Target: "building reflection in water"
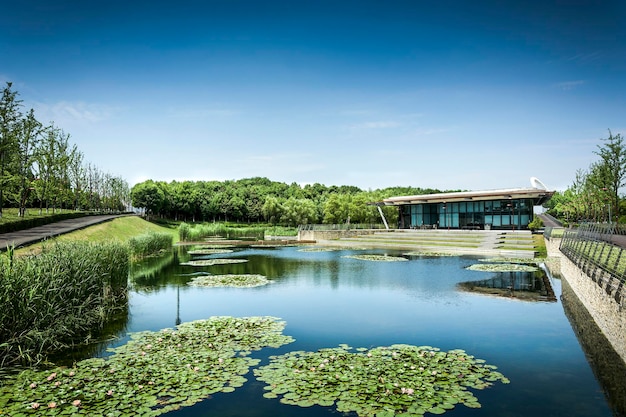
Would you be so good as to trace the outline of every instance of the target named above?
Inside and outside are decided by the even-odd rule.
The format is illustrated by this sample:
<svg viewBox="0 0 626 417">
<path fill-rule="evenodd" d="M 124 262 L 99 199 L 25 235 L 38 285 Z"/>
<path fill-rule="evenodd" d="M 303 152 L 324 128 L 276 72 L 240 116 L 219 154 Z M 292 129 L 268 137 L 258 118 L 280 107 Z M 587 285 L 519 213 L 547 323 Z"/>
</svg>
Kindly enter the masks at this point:
<svg viewBox="0 0 626 417">
<path fill-rule="evenodd" d="M 461 290 L 482 294 L 506 297 L 527 301 L 557 302 L 555 294 L 549 279 L 544 270 L 536 272 L 499 272 L 491 278 L 483 280 L 464 282 L 458 285 Z"/>
</svg>

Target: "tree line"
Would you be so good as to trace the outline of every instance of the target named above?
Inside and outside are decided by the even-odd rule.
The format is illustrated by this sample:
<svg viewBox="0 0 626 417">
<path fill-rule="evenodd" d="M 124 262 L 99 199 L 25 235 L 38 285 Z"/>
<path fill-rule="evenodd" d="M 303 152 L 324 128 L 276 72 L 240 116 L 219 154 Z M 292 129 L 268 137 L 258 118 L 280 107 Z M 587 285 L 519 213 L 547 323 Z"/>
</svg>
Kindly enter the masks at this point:
<svg viewBox="0 0 626 417">
<path fill-rule="evenodd" d="M 40 212 L 65 208 L 77 210 L 96 210 L 100 211 L 123 210 L 130 206 L 130 191 L 128 183 L 122 178 L 102 171 L 97 167 L 84 161 L 84 155 L 77 147 L 69 142 L 70 136 L 52 122 L 47 126 L 37 120 L 33 108 L 23 113 L 24 106 L 17 92 L 12 89 L 12 83 L 6 82 L 0 101 L 0 218 L 4 207 L 18 207 L 19 215 L 23 217 L 27 207 L 38 207 Z"/>
<path fill-rule="evenodd" d="M 302 186 L 296 183 L 289 184 L 273 181 L 264 177 L 256 177 L 237 180 L 217 181 L 176 181 L 168 182 L 147 180 L 132 187 L 131 196 L 133 206 L 145 209 L 146 214 L 157 217 L 185 221 L 204 221 L 265 222 L 275 225 L 297 226 L 303 224 L 315 224 L 320 223 L 333 224 L 356 223 L 368 224 L 383 223 L 376 206 L 367 204 L 393 196 L 438 193 L 442 191 L 434 189 L 425 189 L 413 187 L 393 187 L 372 191 L 366 191 L 354 186 L 328 186 L 317 183 Z M 382 207 L 386 219 L 393 225 L 397 220 L 397 207 Z"/>
<path fill-rule="evenodd" d="M 549 213 L 567 223 L 594 222 L 626 223 L 626 216 L 621 215 L 626 210 L 624 198 L 620 194 L 626 184 L 626 144 L 621 134 L 613 135 L 609 129 L 609 137 L 600 139 L 601 143 L 597 145 L 597 150 L 593 152 L 598 158 L 586 170 L 580 169 L 576 171 L 573 183 L 564 192 L 556 192 L 546 204 Z"/>
</svg>

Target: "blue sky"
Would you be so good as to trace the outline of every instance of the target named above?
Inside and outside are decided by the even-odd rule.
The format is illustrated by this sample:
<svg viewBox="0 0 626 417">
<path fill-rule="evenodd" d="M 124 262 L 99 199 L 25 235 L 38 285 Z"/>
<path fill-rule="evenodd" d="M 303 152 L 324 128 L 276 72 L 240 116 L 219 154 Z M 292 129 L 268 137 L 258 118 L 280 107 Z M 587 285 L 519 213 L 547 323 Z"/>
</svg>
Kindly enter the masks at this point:
<svg viewBox="0 0 626 417">
<path fill-rule="evenodd" d="M 477 190 L 528 186 L 531 175 L 540 178 L 549 188 L 564 189 L 571 184 L 578 169 L 587 169 L 597 158 L 593 152 L 609 132 L 626 134 L 626 3 L 622 1 L 564 0 L 530 1 L 340 1 L 237 1 L 134 1 L 0 0 L 0 82 L 11 81 L 28 107 L 34 107 L 39 121 L 54 123 L 65 130 L 90 163 L 133 184 L 145 180 L 222 180 L 264 176 L 276 181 L 358 186 L 364 189 L 404 186 Z"/>
</svg>

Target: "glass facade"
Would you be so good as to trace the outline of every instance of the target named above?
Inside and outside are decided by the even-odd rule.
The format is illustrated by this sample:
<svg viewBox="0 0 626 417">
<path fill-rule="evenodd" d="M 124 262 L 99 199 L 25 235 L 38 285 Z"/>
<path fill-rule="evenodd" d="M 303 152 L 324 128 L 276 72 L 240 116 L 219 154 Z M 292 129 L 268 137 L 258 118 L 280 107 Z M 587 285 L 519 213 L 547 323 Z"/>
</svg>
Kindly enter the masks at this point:
<svg viewBox="0 0 626 417">
<path fill-rule="evenodd" d="M 505 200 L 471 201 L 463 202 L 411 204 L 400 206 L 399 228 L 443 228 L 466 229 L 526 229 L 533 218 L 533 199 L 507 199 Z"/>
</svg>

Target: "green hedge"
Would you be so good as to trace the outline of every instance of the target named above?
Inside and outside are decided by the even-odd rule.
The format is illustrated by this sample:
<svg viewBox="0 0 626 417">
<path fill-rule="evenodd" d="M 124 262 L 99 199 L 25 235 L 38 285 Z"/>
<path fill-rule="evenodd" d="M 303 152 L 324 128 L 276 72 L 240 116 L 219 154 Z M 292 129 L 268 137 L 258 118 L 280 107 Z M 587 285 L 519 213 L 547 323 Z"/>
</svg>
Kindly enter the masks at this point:
<svg viewBox="0 0 626 417">
<path fill-rule="evenodd" d="M 38 217 L 26 218 L 4 223 L 0 223 L 0 233 L 8 233 L 45 225 L 63 220 L 78 218 L 87 216 L 89 214 L 82 212 L 73 212 L 69 213 L 61 213 Z"/>
</svg>

